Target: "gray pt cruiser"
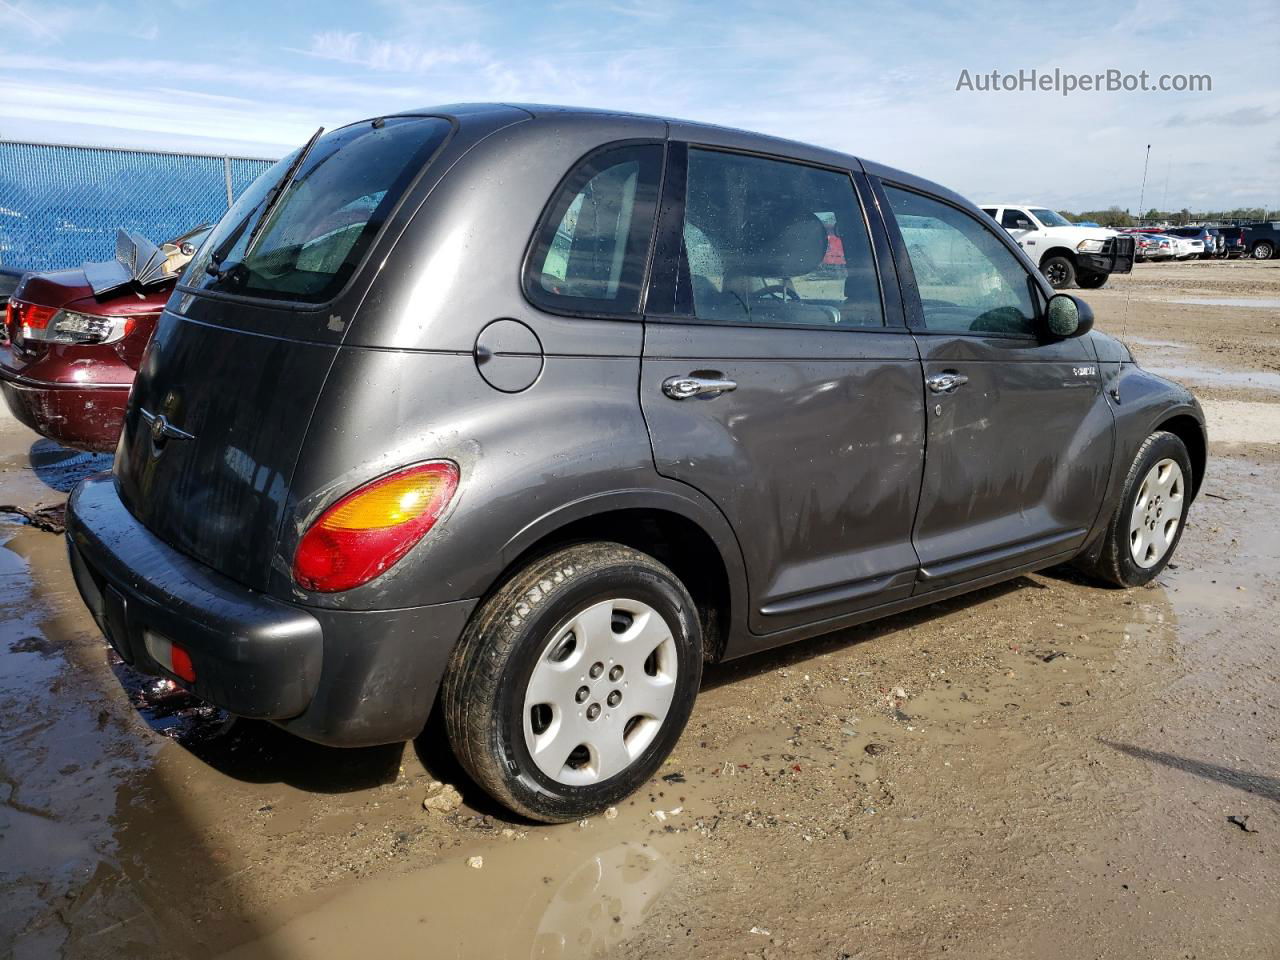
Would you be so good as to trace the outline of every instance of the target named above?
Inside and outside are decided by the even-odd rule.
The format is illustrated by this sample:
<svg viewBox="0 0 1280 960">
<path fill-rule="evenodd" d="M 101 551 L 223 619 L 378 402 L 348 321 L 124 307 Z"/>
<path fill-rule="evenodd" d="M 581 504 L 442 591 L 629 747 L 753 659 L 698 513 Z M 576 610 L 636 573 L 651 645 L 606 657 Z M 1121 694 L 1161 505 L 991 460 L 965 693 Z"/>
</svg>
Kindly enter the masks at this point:
<svg viewBox="0 0 1280 960">
<path fill-rule="evenodd" d="M 728 129 L 603 111 L 508 105 L 460 105 L 376 118 L 317 136 L 262 176 L 222 219 L 170 299 L 135 384 L 112 473 L 84 481 L 70 499 L 69 559 L 85 602 L 119 654 L 140 670 L 171 677 L 210 702 L 330 745 L 370 745 L 416 737 L 439 697 L 447 736 L 465 769 L 490 794 L 526 817 L 557 822 L 596 812 L 645 783 L 673 747 L 690 714 L 704 665 L 791 643 L 1069 560 L 1121 587 L 1149 582 L 1170 559 L 1205 470 L 1206 440 L 1201 409 L 1186 389 L 1141 370 L 1121 343 L 1094 331 L 1086 304 L 1052 290 L 1013 242 L 966 199 L 907 173 L 824 149 Z"/>
</svg>

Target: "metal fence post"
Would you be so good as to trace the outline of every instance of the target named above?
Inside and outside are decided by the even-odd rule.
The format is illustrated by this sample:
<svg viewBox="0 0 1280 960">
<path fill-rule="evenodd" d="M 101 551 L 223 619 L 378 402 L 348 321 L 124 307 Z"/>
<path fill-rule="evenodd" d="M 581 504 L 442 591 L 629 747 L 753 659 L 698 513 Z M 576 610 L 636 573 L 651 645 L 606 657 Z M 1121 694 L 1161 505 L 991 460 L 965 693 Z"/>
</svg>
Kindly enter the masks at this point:
<svg viewBox="0 0 1280 960">
<path fill-rule="evenodd" d="M 227 208 L 230 209 L 234 199 L 233 194 L 231 168 L 231 158 L 228 156 L 224 156 L 224 173 L 226 190 Z"/>
</svg>

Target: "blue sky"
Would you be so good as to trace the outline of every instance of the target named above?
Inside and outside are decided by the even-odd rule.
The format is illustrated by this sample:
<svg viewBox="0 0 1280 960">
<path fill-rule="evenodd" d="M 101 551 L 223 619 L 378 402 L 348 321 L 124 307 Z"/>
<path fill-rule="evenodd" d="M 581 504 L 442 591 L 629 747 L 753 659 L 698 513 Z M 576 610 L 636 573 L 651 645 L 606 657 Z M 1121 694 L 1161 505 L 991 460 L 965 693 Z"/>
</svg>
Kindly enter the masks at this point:
<svg viewBox="0 0 1280 960">
<path fill-rule="evenodd" d="M 0 32 L 7 50 L 0 62 L 0 138 L 280 155 L 317 127 L 429 104 L 493 99 L 605 106 L 739 126 L 835 147 L 933 178 L 977 200 L 1023 199 L 1075 210 L 1114 204 L 1137 209 L 1145 144 L 1153 144 L 1146 206 L 1280 206 L 1280 5 L 1271 0 L 1008 3 L 986 2 L 675 2 L 671 0 L 564 0 L 548 3 L 415 2 L 408 0 L 288 3 L 190 0 L 91 2 L 0 0 Z M 960 73 L 1056 68 L 1077 72 L 1210 73 L 1211 93 L 980 93 L 955 90 Z"/>
</svg>

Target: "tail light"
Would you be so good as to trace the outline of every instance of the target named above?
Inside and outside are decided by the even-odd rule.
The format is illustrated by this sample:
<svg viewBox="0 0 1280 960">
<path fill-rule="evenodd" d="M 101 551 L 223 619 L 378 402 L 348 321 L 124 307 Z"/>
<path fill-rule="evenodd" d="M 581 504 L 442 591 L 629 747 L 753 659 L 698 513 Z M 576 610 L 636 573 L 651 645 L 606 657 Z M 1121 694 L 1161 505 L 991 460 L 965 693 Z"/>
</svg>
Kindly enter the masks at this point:
<svg viewBox="0 0 1280 960">
<path fill-rule="evenodd" d="M 134 327 L 135 318 L 92 315 L 10 299 L 6 307 L 7 325 L 15 339 L 56 343 L 93 345 L 112 343 L 124 338 Z"/>
<path fill-rule="evenodd" d="M 392 473 L 362 486 L 328 508 L 307 528 L 296 549 L 293 567 L 293 580 L 306 589 L 322 592 L 344 591 L 368 582 L 395 564 L 431 529 L 451 501 L 459 481 L 459 467 L 450 461 L 433 461 Z"/>
</svg>

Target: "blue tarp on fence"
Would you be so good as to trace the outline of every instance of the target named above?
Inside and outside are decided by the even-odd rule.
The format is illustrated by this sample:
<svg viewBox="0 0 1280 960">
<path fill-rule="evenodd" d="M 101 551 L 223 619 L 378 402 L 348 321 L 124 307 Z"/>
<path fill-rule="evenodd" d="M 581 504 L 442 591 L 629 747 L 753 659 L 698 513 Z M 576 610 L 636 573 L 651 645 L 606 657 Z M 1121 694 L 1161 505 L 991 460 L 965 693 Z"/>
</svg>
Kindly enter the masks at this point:
<svg viewBox="0 0 1280 960">
<path fill-rule="evenodd" d="M 228 208 L 228 195 L 236 196 L 274 162 L 265 159 L 151 152 L 108 148 L 38 144 L 0 141 L 0 266 L 30 270 L 46 270 L 78 266 L 83 261 L 108 260 L 114 255 L 116 230 L 121 227 L 140 233 L 159 244 L 200 224 L 217 221 Z"/>
</svg>

